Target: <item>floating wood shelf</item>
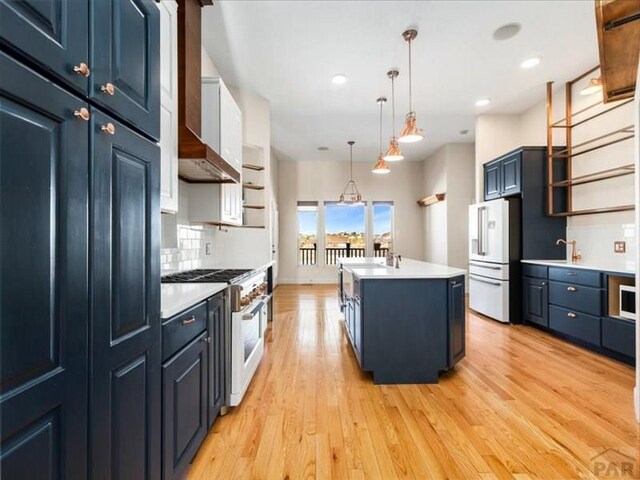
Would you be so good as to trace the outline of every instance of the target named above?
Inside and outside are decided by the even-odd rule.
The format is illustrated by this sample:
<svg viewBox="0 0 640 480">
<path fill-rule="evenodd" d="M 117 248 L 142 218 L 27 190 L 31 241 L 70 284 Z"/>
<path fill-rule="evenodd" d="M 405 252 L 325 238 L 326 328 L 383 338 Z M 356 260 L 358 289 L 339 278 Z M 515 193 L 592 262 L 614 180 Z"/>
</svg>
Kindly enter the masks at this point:
<svg viewBox="0 0 640 480">
<path fill-rule="evenodd" d="M 245 169 L 247 169 L 257 171 L 262 171 L 266 168 L 264 166 L 251 164 L 246 163 L 241 166 Z"/>
<path fill-rule="evenodd" d="M 606 103 L 634 96 L 637 70 L 640 51 L 640 0 L 596 0 L 595 7 L 600 62 L 604 101 Z"/>
<path fill-rule="evenodd" d="M 265 187 L 264 186 L 250 183 L 243 183 L 243 187 L 248 189 L 259 190 L 264 190 Z"/>
<path fill-rule="evenodd" d="M 265 206 L 263 205 L 249 205 L 245 204 L 244 206 L 243 204 L 243 208 L 248 209 L 265 209 Z"/>
<path fill-rule="evenodd" d="M 431 195 L 423 198 L 417 201 L 418 205 L 425 207 L 442 201 L 445 199 L 445 193 L 439 193 L 437 194 Z"/>
<path fill-rule="evenodd" d="M 561 158 L 574 157 L 597 150 L 634 137 L 634 126 L 630 125 L 604 134 L 581 143 L 572 145 L 571 147 L 560 150 L 551 155 L 552 158 Z M 576 152 L 575 149 L 586 146 L 598 141 L 611 137 L 624 134 L 626 134 L 622 137 Z"/>
<path fill-rule="evenodd" d="M 192 224 L 198 225 L 209 226 L 221 227 L 230 228 L 265 228 L 265 226 L 247 225 L 240 225 L 223 222 L 193 222 Z"/>
<path fill-rule="evenodd" d="M 622 166 L 609 169 L 598 172 L 580 176 L 569 179 L 555 182 L 548 185 L 552 187 L 561 187 L 581 185 L 593 182 L 629 175 L 635 173 L 635 164 L 628 164 Z"/>
<path fill-rule="evenodd" d="M 560 212 L 551 214 L 550 216 L 555 217 L 562 217 L 575 216 L 596 214 L 626 211 L 632 210 L 636 209 L 634 205 L 625 205 L 621 206 L 598 208 L 579 210 L 574 210 L 566 212 Z"/>
</svg>

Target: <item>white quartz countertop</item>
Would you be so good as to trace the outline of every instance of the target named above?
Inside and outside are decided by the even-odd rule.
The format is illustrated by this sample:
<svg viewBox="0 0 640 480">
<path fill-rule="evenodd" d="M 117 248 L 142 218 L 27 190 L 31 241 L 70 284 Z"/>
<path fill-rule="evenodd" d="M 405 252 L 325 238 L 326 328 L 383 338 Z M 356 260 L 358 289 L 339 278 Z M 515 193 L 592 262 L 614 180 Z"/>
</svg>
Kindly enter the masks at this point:
<svg viewBox="0 0 640 480">
<path fill-rule="evenodd" d="M 225 283 L 175 283 L 171 284 L 161 284 L 161 315 L 162 319 L 166 319 L 185 310 L 201 301 L 206 299 L 224 290 L 229 286 Z"/>
<path fill-rule="evenodd" d="M 437 264 L 429 263 L 407 258 L 403 258 L 400 262 L 400 268 L 387 267 L 383 258 L 364 257 L 366 258 L 360 258 L 338 259 L 345 269 L 350 271 L 356 276 L 361 279 L 433 279 L 450 278 L 466 274 L 465 270 Z M 375 267 L 367 266 L 374 263 L 379 264 L 379 267 Z"/>
<path fill-rule="evenodd" d="M 569 260 L 522 260 L 521 263 L 557 267 L 564 267 L 581 269 L 602 271 L 627 274 L 635 274 L 635 262 L 621 263 L 617 263 L 581 261 L 574 263 Z"/>
</svg>

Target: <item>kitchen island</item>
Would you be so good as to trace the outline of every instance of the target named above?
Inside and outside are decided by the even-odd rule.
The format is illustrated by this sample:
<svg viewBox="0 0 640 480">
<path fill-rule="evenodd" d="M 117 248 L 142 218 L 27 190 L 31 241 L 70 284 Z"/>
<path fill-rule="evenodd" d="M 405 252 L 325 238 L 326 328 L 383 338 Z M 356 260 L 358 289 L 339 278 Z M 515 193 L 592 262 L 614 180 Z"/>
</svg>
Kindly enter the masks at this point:
<svg viewBox="0 0 640 480">
<path fill-rule="evenodd" d="M 465 355 L 465 291 L 464 270 L 405 258 L 399 262 L 399 268 L 387 267 L 382 258 L 343 258 L 338 260 L 339 282 L 339 297 L 345 316 L 345 328 L 357 360 L 363 370 L 371 373 L 375 384 L 437 383 L 440 373 L 454 367 Z"/>
</svg>

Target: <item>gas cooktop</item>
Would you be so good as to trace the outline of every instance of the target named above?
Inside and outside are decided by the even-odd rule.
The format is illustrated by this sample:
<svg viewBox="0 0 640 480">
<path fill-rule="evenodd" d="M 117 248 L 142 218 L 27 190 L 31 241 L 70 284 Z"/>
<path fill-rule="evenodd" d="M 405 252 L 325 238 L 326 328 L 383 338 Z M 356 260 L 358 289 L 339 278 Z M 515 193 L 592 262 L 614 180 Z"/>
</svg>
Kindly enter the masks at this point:
<svg viewBox="0 0 640 480">
<path fill-rule="evenodd" d="M 161 277 L 161 283 L 234 283 L 251 274 L 252 270 L 246 269 L 195 269 L 166 275 Z"/>
</svg>

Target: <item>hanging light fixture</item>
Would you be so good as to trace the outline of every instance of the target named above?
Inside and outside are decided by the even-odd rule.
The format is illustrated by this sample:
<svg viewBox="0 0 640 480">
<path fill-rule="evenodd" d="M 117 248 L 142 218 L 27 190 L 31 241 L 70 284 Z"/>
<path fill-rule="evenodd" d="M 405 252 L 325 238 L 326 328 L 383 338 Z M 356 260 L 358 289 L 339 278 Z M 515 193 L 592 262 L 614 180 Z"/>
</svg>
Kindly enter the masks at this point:
<svg viewBox="0 0 640 480">
<path fill-rule="evenodd" d="M 380 124 L 379 147 L 379 154 L 375 165 L 372 172 L 376 174 L 386 174 L 390 172 L 390 170 L 383 156 L 382 149 L 383 145 L 382 140 L 382 111 L 384 103 L 388 100 L 384 97 L 377 98 L 377 102 L 380 106 Z"/>
<path fill-rule="evenodd" d="M 386 161 L 396 161 L 403 160 L 404 157 L 399 147 L 395 132 L 395 89 L 394 85 L 395 79 L 399 74 L 398 70 L 393 69 L 387 72 L 387 76 L 391 79 L 392 87 L 392 138 L 391 136 L 389 147 L 383 158 Z"/>
<path fill-rule="evenodd" d="M 602 81 L 600 76 L 596 78 L 591 78 L 588 84 L 585 88 L 580 91 L 580 95 L 586 96 L 594 94 L 602 91 Z"/>
<path fill-rule="evenodd" d="M 344 189 L 339 198 L 338 205 L 346 205 L 353 206 L 364 205 L 362 198 L 362 196 L 359 192 L 356 184 L 353 178 L 353 146 L 355 143 L 355 141 L 348 141 L 350 148 L 350 179 L 347 183 Z"/>
<path fill-rule="evenodd" d="M 399 137 L 398 141 L 402 143 L 411 143 L 419 141 L 423 139 L 424 135 L 421 129 L 417 127 L 416 113 L 412 107 L 412 71 L 411 42 L 416 38 L 418 31 L 411 29 L 405 31 L 402 35 L 405 41 L 407 41 L 409 46 L 409 62 L 408 66 L 409 76 L 409 111 L 405 117 L 405 126 Z"/>
</svg>

